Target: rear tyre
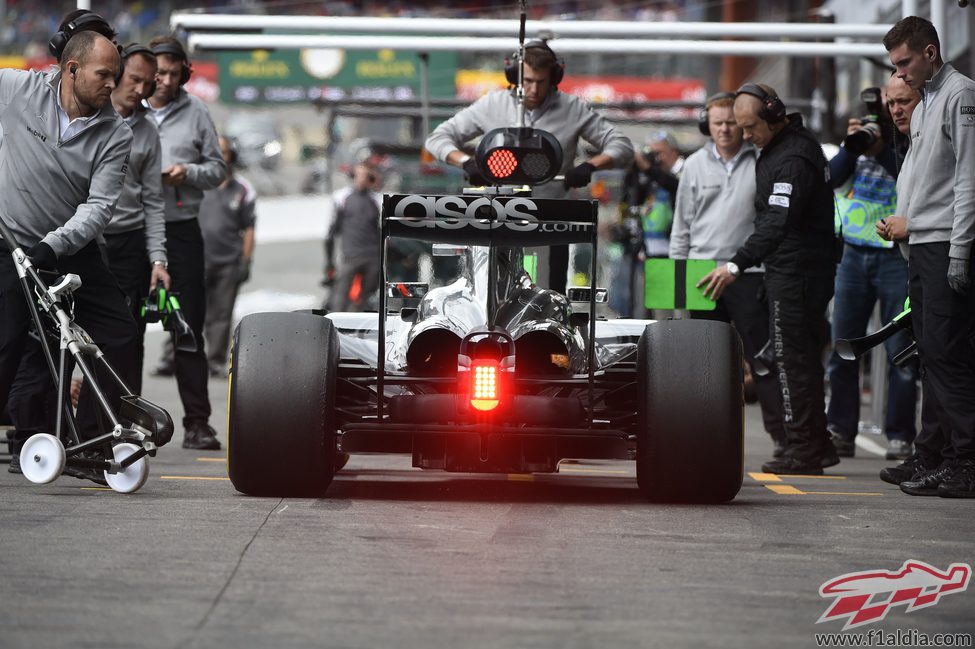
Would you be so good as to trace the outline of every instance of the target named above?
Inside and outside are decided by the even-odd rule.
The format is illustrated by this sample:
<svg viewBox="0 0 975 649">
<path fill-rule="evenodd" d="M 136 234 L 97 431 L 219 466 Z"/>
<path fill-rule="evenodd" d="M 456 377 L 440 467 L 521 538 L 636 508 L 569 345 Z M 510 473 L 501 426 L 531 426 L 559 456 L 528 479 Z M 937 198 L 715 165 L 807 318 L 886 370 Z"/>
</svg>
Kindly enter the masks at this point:
<svg viewBox="0 0 975 649">
<path fill-rule="evenodd" d="M 743 406 L 741 341 L 732 327 L 726 323 L 701 320 L 669 320 L 648 325 L 640 338 L 637 360 L 638 406 L 637 479 L 640 490 L 646 498 L 656 501 L 719 503 L 732 500 L 741 488 L 743 477 Z"/>
<path fill-rule="evenodd" d="M 331 321 L 323 317 L 305 313 L 258 313 L 244 317 L 234 332 L 228 405 L 228 466 L 230 479 L 237 490 L 248 495 L 282 497 L 288 496 L 317 497 L 324 495 L 334 475 L 336 451 L 335 386 L 339 353 L 338 336 Z"/>
</svg>

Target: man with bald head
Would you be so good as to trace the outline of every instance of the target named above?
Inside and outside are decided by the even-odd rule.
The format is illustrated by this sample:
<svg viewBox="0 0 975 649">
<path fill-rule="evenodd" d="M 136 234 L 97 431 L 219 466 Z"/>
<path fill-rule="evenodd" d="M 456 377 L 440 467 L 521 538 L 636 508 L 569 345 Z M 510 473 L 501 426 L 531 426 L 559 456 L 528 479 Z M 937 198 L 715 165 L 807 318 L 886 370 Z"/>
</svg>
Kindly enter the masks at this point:
<svg viewBox="0 0 975 649">
<path fill-rule="evenodd" d="M 60 54 L 60 68 L 45 74 L 31 71 L 0 69 L 0 121 L 5 137 L 0 152 L 0 215 L 37 268 L 80 275 L 84 284 L 75 293 L 75 318 L 101 348 L 111 363 L 126 382 L 134 379 L 132 347 L 136 333 L 135 323 L 116 281 L 102 260 L 96 241 L 110 221 L 126 175 L 132 132 L 112 107 L 111 96 L 121 63 L 117 46 L 94 30 L 71 33 Z M 49 371 L 28 332 L 29 312 L 12 257 L 5 252 L 0 255 L 0 410 L 6 404 L 22 355 L 28 356 L 18 380 L 50 385 Z M 21 442 L 30 434 L 41 431 L 45 417 L 41 397 L 22 401 L 22 407 L 10 409 Z M 94 402 L 87 390 L 83 392 L 79 412 L 82 437 L 92 437 L 108 431 L 99 430 Z M 111 381 L 105 381 L 110 401 L 117 404 L 119 396 Z M 44 390 L 32 389 L 31 395 L 42 395 Z"/>
<path fill-rule="evenodd" d="M 875 304 L 879 304 L 882 322 L 888 322 L 901 312 L 907 295 L 908 273 L 907 262 L 893 243 L 878 234 L 878 226 L 894 214 L 897 200 L 896 185 L 898 169 L 894 118 L 882 105 L 870 132 L 857 118 L 849 119 L 848 134 L 839 151 L 830 162 L 833 186 L 837 189 L 836 216 L 842 227 L 844 254 L 837 270 L 832 317 L 833 340 L 864 337 Z M 912 454 L 912 444 L 916 435 L 917 367 L 914 361 L 897 367 L 892 360 L 911 343 L 909 333 L 903 331 L 884 342 L 888 362 L 886 410 L 883 429 L 888 441 L 886 459 L 905 460 Z M 834 349 L 829 359 L 827 369 L 831 396 L 827 411 L 828 426 L 839 457 L 853 457 L 859 425 L 860 401 L 860 362 L 842 359 Z M 893 86 L 893 91 L 907 90 L 900 98 L 911 98 L 911 88 Z M 876 94 L 879 102 L 879 89 L 870 89 L 867 96 Z"/>
<path fill-rule="evenodd" d="M 824 313 L 833 293 L 836 253 L 833 230 L 833 200 L 829 168 L 818 141 L 805 129 L 798 114 L 787 115 L 785 106 L 771 87 L 748 83 L 738 89 L 733 109 L 736 123 L 742 130 L 744 139 L 763 150 L 756 164 L 755 230 L 727 263 L 708 274 L 699 285 L 715 300 L 746 269 L 764 263 L 770 318 L 770 332 L 777 376 L 782 391 L 786 442 L 783 456 L 763 464 L 762 470 L 769 473 L 818 475 L 839 461 L 826 430 L 824 376 L 821 354 L 829 339 L 829 326 Z"/>
</svg>

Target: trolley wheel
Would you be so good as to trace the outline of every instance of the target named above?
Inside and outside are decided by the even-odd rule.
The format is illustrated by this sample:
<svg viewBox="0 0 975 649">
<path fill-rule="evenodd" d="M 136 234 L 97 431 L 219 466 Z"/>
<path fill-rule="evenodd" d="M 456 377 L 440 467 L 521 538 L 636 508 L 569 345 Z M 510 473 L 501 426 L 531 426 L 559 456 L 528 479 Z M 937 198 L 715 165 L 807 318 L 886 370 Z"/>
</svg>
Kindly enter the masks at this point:
<svg viewBox="0 0 975 649">
<path fill-rule="evenodd" d="M 124 469 L 114 474 L 105 471 L 104 476 L 109 486 L 118 493 L 133 493 L 141 488 L 147 480 L 149 473 L 149 466 L 147 458 L 143 456 Z M 116 462 L 121 462 L 140 450 L 141 446 L 131 443 L 120 443 L 113 447 L 114 458 Z"/>
<path fill-rule="evenodd" d="M 58 438 L 50 434 L 40 433 L 32 436 L 26 441 L 21 450 L 20 455 L 21 469 L 24 476 L 33 483 L 40 484 L 47 484 L 52 482 L 60 476 L 65 466 L 66 458 L 64 446 Z"/>
</svg>

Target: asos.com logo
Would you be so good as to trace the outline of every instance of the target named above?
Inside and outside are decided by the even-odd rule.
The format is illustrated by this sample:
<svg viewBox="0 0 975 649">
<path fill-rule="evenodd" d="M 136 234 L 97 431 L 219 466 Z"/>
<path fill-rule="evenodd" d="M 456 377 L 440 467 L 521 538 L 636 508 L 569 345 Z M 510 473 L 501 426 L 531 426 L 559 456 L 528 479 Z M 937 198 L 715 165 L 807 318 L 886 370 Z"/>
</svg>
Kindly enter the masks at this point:
<svg viewBox="0 0 975 649">
<path fill-rule="evenodd" d="M 971 568 L 968 564 L 958 563 L 952 564 L 943 572 L 921 561 L 907 560 L 898 571 L 875 570 L 843 574 L 822 584 L 819 591 L 821 597 L 836 599 L 816 623 L 845 619 L 844 630 L 883 620 L 894 606 L 905 605 L 908 612 L 937 605 L 943 595 L 959 593 L 967 589 L 971 575 Z"/>
<path fill-rule="evenodd" d="M 394 208 L 393 216 L 401 220 L 404 225 L 421 228 L 461 229 L 469 226 L 479 229 L 496 229 L 503 226 L 515 231 L 528 232 L 538 230 L 542 232 L 567 232 L 584 231 L 587 226 L 573 223 L 539 221 L 537 216 L 538 206 L 533 200 L 525 198 L 513 198 L 504 202 L 481 197 L 469 201 L 462 196 L 436 196 L 408 195 L 399 201 Z"/>
</svg>

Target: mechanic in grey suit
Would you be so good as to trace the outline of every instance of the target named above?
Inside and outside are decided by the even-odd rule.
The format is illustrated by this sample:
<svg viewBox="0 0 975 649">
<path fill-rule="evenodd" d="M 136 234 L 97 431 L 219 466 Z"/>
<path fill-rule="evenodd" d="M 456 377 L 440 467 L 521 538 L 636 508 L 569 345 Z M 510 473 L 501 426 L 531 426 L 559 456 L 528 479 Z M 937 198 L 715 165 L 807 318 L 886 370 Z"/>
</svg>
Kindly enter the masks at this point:
<svg viewBox="0 0 975 649">
<path fill-rule="evenodd" d="M 673 259 L 695 259 L 716 260 L 719 265 L 726 264 L 754 231 L 756 182 L 755 168 L 758 151 L 752 142 L 744 142 L 742 130 L 735 121 L 733 110 L 734 97 L 733 93 L 718 93 L 709 98 L 702 113 L 700 128 L 710 134 L 711 140 L 686 160 L 677 193 L 676 206 L 669 244 L 669 257 Z M 749 364 L 769 340 L 768 309 L 763 296 L 764 267 L 760 265 L 746 271 L 721 294 L 714 311 L 693 312 L 693 317 L 732 322 L 742 339 L 745 357 Z M 758 375 L 752 372 L 766 430 L 775 442 L 775 453 L 781 456 L 785 443 L 782 395 L 775 374 Z"/>
<path fill-rule="evenodd" d="M 578 97 L 558 92 L 558 86 L 564 75 L 564 65 L 544 41 L 530 41 L 525 45 L 524 86 L 525 125 L 548 131 L 559 140 L 563 153 L 563 165 L 560 171 L 565 177 L 563 184 L 551 183 L 537 187 L 533 194 L 540 198 L 564 198 L 570 188 L 587 186 L 595 170 L 628 167 L 634 157 L 631 141 Z M 463 144 L 494 128 L 517 125 L 519 115 L 518 101 L 513 90 L 499 90 L 487 94 L 436 128 L 427 139 L 425 147 L 437 159 L 464 169 L 471 183 L 479 185 L 487 184 L 474 159 L 460 149 Z M 553 246 L 551 250 L 547 287 L 565 294 L 568 265 L 568 246 Z M 579 138 L 594 146 L 600 153 L 575 165 Z M 508 81 L 516 85 L 518 77 L 517 65 L 508 65 L 505 70 Z"/>
<path fill-rule="evenodd" d="M 96 241 L 108 223 L 123 186 L 132 140 L 131 131 L 109 102 L 120 64 L 118 49 L 107 37 L 93 31 L 63 32 L 60 68 L 48 73 L 0 69 L 0 118 L 5 136 L 0 151 L 0 215 L 37 268 L 81 275 L 84 284 L 74 293 L 76 320 L 92 337 L 125 382 L 132 382 L 134 370 L 132 347 L 136 334 L 136 325 L 115 280 L 104 263 Z M 10 253 L 0 253 L 0 411 L 6 405 L 22 356 L 40 348 L 28 335 L 28 306 Z M 82 394 L 78 412 L 82 438 L 100 435 L 97 408 L 87 389 Z M 33 401 L 24 404 L 24 412 L 10 411 L 20 435 L 48 431 L 21 425 L 25 418 L 35 425 L 45 420 L 43 405 Z M 34 353 L 35 366 L 21 369 L 25 377 L 50 384 L 51 378 L 41 353 Z M 101 382 L 112 404 L 117 405 L 120 393 L 112 380 Z M 71 466 L 66 474 L 99 479 L 93 471 L 76 472 Z M 43 389 L 31 390 L 31 394 L 43 395 Z"/>
<path fill-rule="evenodd" d="M 133 42 L 122 49 L 123 75 L 112 95 L 112 105 L 132 130 L 133 142 L 125 182 L 111 221 L 105 230 L 105 240 L 110 270 L 119 282 L 139 327 L 134 361 L 139 368 L 131 389 L 141 395 L 145 322 L 140 313 L 143 302 L 157 282 L 169 289 L 170 279 L 167 270 L 164 205 L 161 174 L 161 148 L 158 130 L 154 122 L 148 119 L 142 101 L 155 87 L 156 57 L 148 47 Z"/>
</svg>

